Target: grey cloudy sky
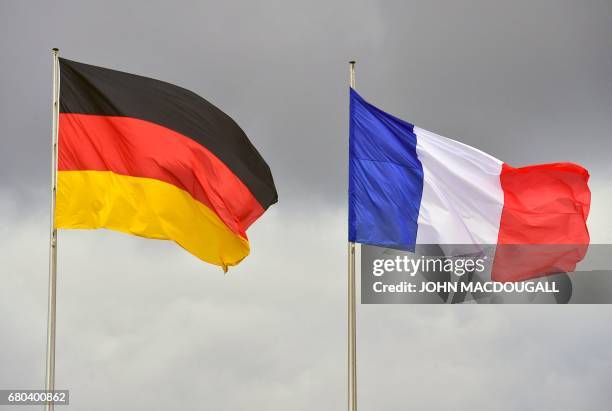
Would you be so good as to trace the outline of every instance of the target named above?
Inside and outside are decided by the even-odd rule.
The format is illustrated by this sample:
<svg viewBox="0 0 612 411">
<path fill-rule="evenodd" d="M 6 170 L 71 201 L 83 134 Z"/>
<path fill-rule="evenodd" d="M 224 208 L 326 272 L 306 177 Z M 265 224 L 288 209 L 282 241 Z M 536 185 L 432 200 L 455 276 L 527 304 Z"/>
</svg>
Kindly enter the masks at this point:
<svg viewBox="0 0 612 411">
<path fill-rule="evenodd" d="M 347 87 L 348 59 L 357 58 L 357 87 L 370 102 L 415 124 L 482 149 L 513 165 L 559 161 L 576 161 L 590 170 L 593 205 L 589 225 L 594 243 L 612 243 L 612 4 L 611 0 L 485 1 L 244 1 L 240 2 L 174 1 L 5 1 L 0 2 L 0 48 L 3 57 L 0 72 L 0 262 L 0 388 L 35 388 L 43 386 L 46 311 L 51 70 L 51 47 L 58 47 L 67 58 L 166 80 L 200 93 L 236 119 L 272 167 L 281 200 L 249 231 L 253 255 L 225 276 L 170 243 L 146 240 L 105 231 L 60 233 L 57 386 L 71 390 L 72 410 L 247 410 L 339 410 L 345 406 L 345 319 Z M 449 409 L 550 410 L 609 410 L 612 361 L 609 307 L 359 306 L 359 393 L 361 410 Z"/>
</svg>

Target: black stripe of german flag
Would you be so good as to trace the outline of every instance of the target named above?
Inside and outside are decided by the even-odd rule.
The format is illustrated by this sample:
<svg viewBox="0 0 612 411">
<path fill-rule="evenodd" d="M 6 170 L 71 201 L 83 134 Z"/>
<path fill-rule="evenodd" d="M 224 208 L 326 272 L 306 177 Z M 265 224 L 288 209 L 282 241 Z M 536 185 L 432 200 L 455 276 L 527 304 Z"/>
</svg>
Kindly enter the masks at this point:
<svg viewBox="0 0 612 411">
<path fill-rule="evenodd" d="M 145 237 L 173 240 L 201 259 L 225 267 L 236 264 L 249 254 L 246 230 L 269 206 L 277 201 L 277 195 L 270 169 L 239 126 L 228 116 L 206 100 L 187 90 L 161 81 L 72 61 L 60 58 L 60 106 L 56 224 L 57 228 L 108 228 Z"/>
</svg>

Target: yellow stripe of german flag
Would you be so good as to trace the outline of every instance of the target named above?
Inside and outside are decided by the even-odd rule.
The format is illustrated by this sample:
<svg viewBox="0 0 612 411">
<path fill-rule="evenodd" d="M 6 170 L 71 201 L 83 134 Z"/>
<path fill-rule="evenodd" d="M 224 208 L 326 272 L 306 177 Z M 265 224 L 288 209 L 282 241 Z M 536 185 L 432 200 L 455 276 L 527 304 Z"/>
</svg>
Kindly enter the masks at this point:
<svg viewBox="0 0 612 411">
<path fill-rule="evenodd" d="M 168 240 L 174 241 L 202 260 L 221 266 L 226 270 L 228 266 L 236 265 L 250 253 L 248 241 L 232 232 L 209 208 L 194 199 L 186 192 L 173 185 L 153 179 L 120 175 L 107 171 L 59 171 L 58 176 L 57 207 L 55 219 L 57 228 L 86 229 L 105 228 L 148 238 Z"/>
</svg>

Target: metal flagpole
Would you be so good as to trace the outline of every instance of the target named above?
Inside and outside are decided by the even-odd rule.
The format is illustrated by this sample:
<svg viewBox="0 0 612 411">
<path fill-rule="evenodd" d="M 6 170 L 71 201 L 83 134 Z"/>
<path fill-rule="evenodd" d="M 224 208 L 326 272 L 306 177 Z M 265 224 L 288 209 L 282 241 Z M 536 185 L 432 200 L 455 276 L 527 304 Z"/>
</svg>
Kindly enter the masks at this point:
<svg viewBox="0 0 612 411">
<path fill-rule="evenodd" d="M 45 388 L 48 392 L 52 392 L 55 387 L 55 350 L 56 328 L 56 296 L 57 262 L 57 230 L 55 227 L 55 213 L 57 181 L 57 152 L 58 132 L 59 110 L 59 89 L 60 85 L 59 68 L 59 49 L 53 47 L 52 51 L 53 63 L 53 92 L 52 115 L 52 148 L 51 171 L 51 190 L 50 223 L 49 274 L 48 307 L 47 342 L 46 369 L 46 381 Z M 45 411 L 53 411 L 54 407 L 53 402 L 46 402 Z"/>
<path fill-rule="evenodd" d="M 356 292 L 355 277 L 355 243 L 349 241 L 348 246 L 348 411 L 357 411 L 357 384 L 356 380 L 357 376 L 356 369 L 356 309 L 355 296 Z M 350 67 L 349 78 L 350 87 L 355 89 L 355 60 L 348 63 Z"/>
</svg>

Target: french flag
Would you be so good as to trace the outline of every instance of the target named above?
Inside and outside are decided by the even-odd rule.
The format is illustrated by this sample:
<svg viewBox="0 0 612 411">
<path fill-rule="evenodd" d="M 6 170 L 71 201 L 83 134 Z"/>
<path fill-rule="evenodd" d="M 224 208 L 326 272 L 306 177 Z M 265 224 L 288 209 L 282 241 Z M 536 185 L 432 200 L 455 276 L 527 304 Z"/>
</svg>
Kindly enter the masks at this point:
<svg viewBox="0 0 612 411">
<path fill-rule="evenodd" d="M 446 245 L 451 254 L 463 245 L 497 245 L 492 277 L 496 281 L 518 281 L 554 273 L 573 271 L 577 262 L 584 258 L 589 242 L 589 235 L 586 223 L 590 207 L 589 172 L 581 166 L 571 163 L 554 163 L 515 168 L 477 149 L 422 129 L 386 113 L 364 100 L 354 89 L 350 89 L 349 174 L 349 241 L 353 242 L 414 251 L 416 244 Z"/>
</svg>

